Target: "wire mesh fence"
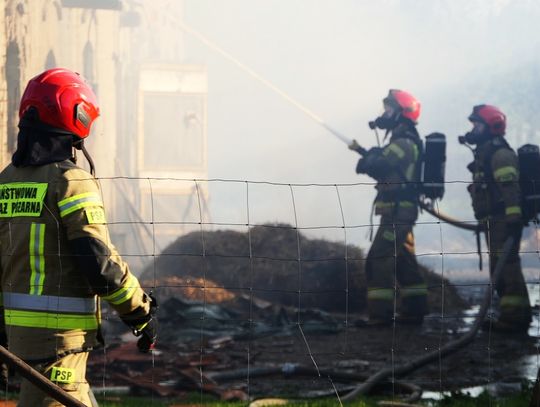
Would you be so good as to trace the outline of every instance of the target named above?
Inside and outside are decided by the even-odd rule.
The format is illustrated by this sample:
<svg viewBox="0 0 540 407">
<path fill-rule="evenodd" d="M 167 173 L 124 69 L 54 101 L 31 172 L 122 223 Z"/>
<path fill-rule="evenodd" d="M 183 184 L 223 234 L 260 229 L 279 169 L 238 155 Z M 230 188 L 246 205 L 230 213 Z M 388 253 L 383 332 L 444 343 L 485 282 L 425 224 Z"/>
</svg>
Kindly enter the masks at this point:
<svg viewBox="0 0 540 407">
<path fill-rule="evenodd" d="M 390 369 L 388 374 L 368 391 L 393 399 L 418 399 L 422 394 L 437 398 L 452 391 L 478 386 L 484 388 L 505 382 L 518 383 L 535 378 L 538 365 L 536 340 L 540 335 L 537 314 L 539 245 L 537 223 L 526 229 L 520 250 L 534 315 L 528 337 L 497 334 L 487 325 L 468 346 L 446 357 L 445 346 L 470 331 L 485 294 L 493 288 L 489 276 L 489 250 L 484 243 L 479 253 L 486 265 L 479 273 L 475 235 L 461 231 L 423 212 L 414 226 L 418 264 L 428 290 L 428 312 L 422 324 L 402 324 L 398 318 L 404 290 L 396 278 L 402 257 L 393 252 L 392 322 L 385 326 L 366 326 L 369 293 L 365 265 L 372 229 L 378 227 L 379 218 L 370 217 L 373 183 L 337 184 L 293 184 L 220 179 L 198 180 L 117 177 L 99 179 L 107 212 L 107 227 L 120 255 L 127 261 L 147 292 L 152 291 L 158 301 L 159 340 L 154 353 L 138 354 L 131 334 L 111 309 L 104 303 L 101 317 L 106 346 L 91 352 L 87 376 L 98 399 L 105 403 L 117 394 L 143 395 L 158 406 L 161 399 L 184 399 L 186 392 L 197 393 L 201 404 L 209 403 L 207 394 L 226 400 L 248 400 L 267 396 L 300 399 L 324 398 L 330 403 L 342 404 L 342 398 L 381 370 Z M 451 192 L 466 188 L 462 182 L 447 183 L 449 207 L 465 222 L 476 224 L 461 191 L 454 199 Z M 402 367 L 431 353 L 438 354 L 429 364 L 403 373 Z M 497 313 L 497 299 L 495 294 L 489 316 Z"/>
</svg>

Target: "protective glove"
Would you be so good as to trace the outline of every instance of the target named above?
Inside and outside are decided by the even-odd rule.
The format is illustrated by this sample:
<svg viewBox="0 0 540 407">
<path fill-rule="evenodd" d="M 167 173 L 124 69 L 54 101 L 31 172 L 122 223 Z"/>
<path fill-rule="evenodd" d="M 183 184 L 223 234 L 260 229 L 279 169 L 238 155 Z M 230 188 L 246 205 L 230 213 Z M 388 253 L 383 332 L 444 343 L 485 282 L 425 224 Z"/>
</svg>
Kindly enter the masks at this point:
<svg viewBox="0 0 540 407">
<path fill-rule="evenodd" d="M 137 342 L 137 347 L 141 353 L 147 353 L 152 350 L 153 350 L 157 341 L 157 321 L 153 316 L 140 331 L 138 331 L 140 337 Z"/>
<path fill-rule="evenodd" d="M 368 151 L 366 155 L 359 160 L 356 167 L 356 173 L 361 174 L 365 173 L 371 177 L 377 179 L 379 176 L 379 169 L 376 163 L 377 159 L 381 156 L 382 152 L 382 148 L 377 147 L 373 147 Z"/>
<path fill-rule="evenodd" d="M 358 150 L 360 146 L 354 138 L 351 143 L 351 144 L 348 145 L 348 148 L 351 150 L 356 151 Z"/>
<path fill-rule="evenodd" d="M 132 313 L 121 317 L 124 323 L 129 326 L 136 337 L 140 337 L 137 343 L 138 350 L 146 353 L 153 349 L 155 345 L 157 337 L 157 320 L 155 316 L 158 307 L 156 298 L 151 293 L 146 295 L 146 299 L 150 299 L 150 306 L 148 314 L 139 317 L 140 310 L 136 310 Z M 134 312 L 136 316 L 133 315 Z"/>
<path fill-rule="evenodd" d="M 158 308 L 157 299 L 152 295 L 152 291 L 147 295 L 150 299 L 150 308 L 148 316 L 149 318 L 147 322 L 133 331 L 136 336 L 140 336 L 140 338 L 137 342 L 137 346 L 140 352 L 146 353 L 153 349 L 154 349 L 157 339 L 157 320 L 155 316 Z"/>
</svg>

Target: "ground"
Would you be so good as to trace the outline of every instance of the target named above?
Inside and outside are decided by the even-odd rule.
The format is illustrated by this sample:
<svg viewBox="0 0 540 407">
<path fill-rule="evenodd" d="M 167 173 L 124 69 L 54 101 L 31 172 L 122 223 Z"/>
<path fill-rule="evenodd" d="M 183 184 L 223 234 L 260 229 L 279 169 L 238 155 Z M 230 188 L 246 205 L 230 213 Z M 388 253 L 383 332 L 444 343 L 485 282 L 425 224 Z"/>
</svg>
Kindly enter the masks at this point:
<svg viewBox="0 0 540 407">
<path fill-rule="evenodd" d="M 339 389 L 341 395 L 379 370 L 391 367 L 395 368 L 416 358 L 438 350 L 444 345 L 461 337 L 471 328 L 471 319 L 463 316 L 442 319 L 430 313 L 423 326 L 397 325 L 386 327 L 356 327 L 355 314 L 349 314 L 346 328 L 343 314 L 333 316 L 344 325 L 340 331 L 332 334 L 310 333 L 308 327 L 292 322 L 293 328 L 270 336 L 236 339 L 225 336 L 209 339 L 202 336 L 197 340 L 171 345 L 163 344 L 154 355 L 134 355 L 133 343 L 107 351 L 107 364 L 102 363 L 103 352 L 94 355 L 89 376 L 93 383 L 105 382 L 107 386 L 130 386 L 132 395 L 158 394 L 162 396 L 181 396 L 182 392 L 200 389 L 223 398 L 255 398 L 268 396 L 311 397 L 335 394 L 335 389 Z M 489 386 L 496 396 L 519 391 L 520 383 L 535 376 L 537 367 L 538 341 L 535 336 L 506 335 L 490 332 L 480 331 L 473 342 L 445 358 L 437 358 L 431 363 L 397 379 L 397 384 L 387 384 L 374 389 L 374 393 L 398 396 L 401 392 L 407 395 L 419 388 L 425 392 L 441 393 L 479 386 Z M 178 333 L 183 327 L 177 325 Z"/>
</svg>

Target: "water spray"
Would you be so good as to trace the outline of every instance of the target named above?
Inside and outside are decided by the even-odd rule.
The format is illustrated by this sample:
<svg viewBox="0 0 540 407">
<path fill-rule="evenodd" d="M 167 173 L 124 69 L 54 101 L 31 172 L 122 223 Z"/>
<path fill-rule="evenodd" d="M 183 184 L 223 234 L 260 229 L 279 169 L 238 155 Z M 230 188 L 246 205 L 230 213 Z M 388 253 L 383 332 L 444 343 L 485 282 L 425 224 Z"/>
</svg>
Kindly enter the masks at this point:
<svg viewBox="0 0 540 407">
<path fill-rule="evenodd" d="M 288 102 L 300 110 L 324 128 L 329 132 L 348 146 L 352 144 L 353 140 L 347 137 L 327 124 L 317 115 L 312 111 L 297 101 L 284 91 L 260 75 L 252 69 L 224 50 L 206 37 L 201 33 L 191 27 L 182 21 L 176 21 L 175 24 L 177 24 L 182 30 L 196 38 L 204 44 L 221 55 L 225 58 L 233 63 L 241 69 L 282 97 Z"/>
</svg>

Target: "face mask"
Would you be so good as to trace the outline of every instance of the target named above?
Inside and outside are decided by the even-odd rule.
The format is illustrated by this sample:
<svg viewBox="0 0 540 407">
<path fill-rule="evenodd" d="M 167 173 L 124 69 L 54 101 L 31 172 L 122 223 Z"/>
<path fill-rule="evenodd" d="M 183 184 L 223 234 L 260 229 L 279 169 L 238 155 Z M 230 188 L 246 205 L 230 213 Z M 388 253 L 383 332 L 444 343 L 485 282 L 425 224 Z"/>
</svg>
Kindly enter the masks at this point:
<svg viewBox="0 0 540 407">
<path fill-rule="evenodd" d="M 465 143 L 473 145 L 482 143 L 489 140 L 490 138 L 489 134 L 486 134 L 486 132 L 479 133 L 474 131 L 469 132 L 462 136 L 458 136 L 458 140 L 460 144 L 465 144 Z"/>
<path fill-rule="evenodd" d="M 373 129 L 377 128 L 385 130 L 391 130 L 396 127 L 398 123 L 398 119 L 399 115 L 396 114 L 396 108 L 386 103 L 384 105 L 384 113 L 373 121 L 369 122 L 369 128 Z"/>
<path fill-rule="evenodd" d="M 469 132 L 459 138 L 460 144 L 464 142 L 468 144 L 480 144 L 487 141 L 491 138 L 488 131 L 486 124 L 482 122 L 478 121 L 472 121 L 473 129 Z"/>
<path fill-rule="evenodd" d="M 383 116 L 377 117 L 374 122 L 375 126 L 380 129 L 384 129 L 387 130 L 391 129 L 395 127 L 396 123 L 392 118 L 387 117 Z"/>
</svg>

